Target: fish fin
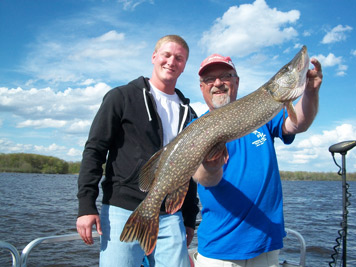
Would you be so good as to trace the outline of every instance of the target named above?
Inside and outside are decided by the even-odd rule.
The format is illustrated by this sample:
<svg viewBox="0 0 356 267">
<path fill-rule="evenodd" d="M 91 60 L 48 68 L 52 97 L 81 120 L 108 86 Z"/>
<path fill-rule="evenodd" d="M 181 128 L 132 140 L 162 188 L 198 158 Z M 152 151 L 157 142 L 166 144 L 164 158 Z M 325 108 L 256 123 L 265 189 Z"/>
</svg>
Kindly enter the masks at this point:
<svg viewBox="0 0 356 267">
<path fill-rule="evenodd" d="M 157 216 L 152 217 L 146 216 L 142 216 L 139 209 L 140 205 L 131 215 L 127 221 L 122 232 L 120 236 L 120 241 L 125 242 L 132 242 L 136 240 L 140 243 L 141 248 L 144 250 L 146 255 L 148 255 L 152 253 L 155 247 L 157 240 L 159 228 L 159 212 L 157 212 Z"/>
<path fill-rule="evenodd" d="M 167 195 L 165 202 L 166 213 L 173 214 L 179 210 L 183 204 L 185 197 L 189 187 L 189 179 L 187 182 L 174 191 Z"/>
<path fill-rule="evenodd" d="M 286 103 L 286 108 L 288 113 L 288 117 L 290 118 L 293 123 L 293 124 L 297 125 L 298 121 L 295 109 L 294 108 L 293 103 L 294 102 L 290 101 Z"/>
<path fill-rule="evenodd" d="M 139 176 L 139 186 L 140 190 L 144 192 L 148 192 L 150 189 L 153 183 L 155 177 L 155 173 L 159 163 L 161 154 L 163 150 L 161 149 L 152 156 L 142 168 L 140 171 Z"/>
<path fill-rule="evenodd" d="M 220 157 L 224 152 L 226 146 L 226 142 L 220 142 L 216 144 L 215 144 L 207 154 L 205 158 L 209 160 L 210 161 L 212 161 Z"/>
</svg>

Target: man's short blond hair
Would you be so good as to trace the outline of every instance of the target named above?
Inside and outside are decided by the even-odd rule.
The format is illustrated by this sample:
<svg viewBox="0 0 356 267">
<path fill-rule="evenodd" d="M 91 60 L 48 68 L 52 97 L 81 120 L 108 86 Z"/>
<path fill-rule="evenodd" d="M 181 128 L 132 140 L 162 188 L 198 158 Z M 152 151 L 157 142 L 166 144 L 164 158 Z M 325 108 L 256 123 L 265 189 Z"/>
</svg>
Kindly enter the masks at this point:
<svg viewBox="0 0 356 267">
<path fill-rule="evenodd" d="M 189 47 L 185 40 L 181 37 L 177 35 L 166 35 L 158 40 L 155 47 L 155 51 L 157 52 L 163 44 L 164 44 L 168 42 L 173 42 L 178 44 L 182 46 L 187 52 L 187 60 L 189 56 Z"/>
</svg>

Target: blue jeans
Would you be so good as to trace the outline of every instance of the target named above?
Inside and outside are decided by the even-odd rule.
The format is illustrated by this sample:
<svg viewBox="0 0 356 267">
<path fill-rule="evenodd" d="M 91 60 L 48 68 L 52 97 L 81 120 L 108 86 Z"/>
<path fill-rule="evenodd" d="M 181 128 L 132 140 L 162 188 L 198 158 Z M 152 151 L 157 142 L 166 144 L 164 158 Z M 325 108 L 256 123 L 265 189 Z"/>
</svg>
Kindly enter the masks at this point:
<svg viewBox="0 0 356 267">
<path fill-rule="evenodd" d="M 132 211 L 123 209 L 118 207 L 104 204 L 101 209 L 101 225 L 103 234 L 101 237 L 100 262 L 100 267 L 140 267 L 145 255 L 137 240 L 129 243 L 120 241 L 120 236 L 123 228 Z M 174 266 L 177 267 L 189 267 L 190 265 L 186 240 L 186 234 L 181 211 L 171 215 L 161 215 L 159 221 L 159 232 L 156 246 L 153 252 L 148 256 L 149 266 L 154 267 Z"/>
</svg>

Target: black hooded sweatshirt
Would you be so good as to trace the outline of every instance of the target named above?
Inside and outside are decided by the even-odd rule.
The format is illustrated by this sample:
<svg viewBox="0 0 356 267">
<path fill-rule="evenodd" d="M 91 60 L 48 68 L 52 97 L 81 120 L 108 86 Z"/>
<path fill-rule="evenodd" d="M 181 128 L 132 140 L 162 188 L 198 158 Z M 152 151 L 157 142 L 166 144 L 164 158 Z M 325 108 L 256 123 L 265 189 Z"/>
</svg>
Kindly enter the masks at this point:
<svg viewBox="0 0 356 267">
<path fill-rule="evenodd" d="M 119 207 L 133 211 L 148 194 L 141 191 L 138 185 L 138 177 L 140 169 L 150 158 L 156 152 L 163 147 L 163 130 L 161 121 L 156 109 L 156 104 L 151 94 L 148 79 L 141 76 L 126 85 L 112 89 L 104 96 L 103 101 L 93 121 L 85 147 L 78 180 L 78 191 L 79 209 L 78 216 L 93 214 L 98 214 L 96 200 L 99 194 L 99 183 L 103 175 L 102 165 L 106 162 L 105 177 L 102 182 L 103 197 L 102 203 Z M 183 215 L 185 225 L 195 229 L 195 222 L 198 211 L 197 186 L 191 178 L 188 192 L 181 210 Z M 179 133 L 192 119 L 197 117 L 195 112 L 189 105 L 189 99 L 185 98 L 179 90 L 174 89 L 182 102 L 179 117 Z M 162 205 L 160 214 L 164 214 L 164 205 Z"/>
</svg>

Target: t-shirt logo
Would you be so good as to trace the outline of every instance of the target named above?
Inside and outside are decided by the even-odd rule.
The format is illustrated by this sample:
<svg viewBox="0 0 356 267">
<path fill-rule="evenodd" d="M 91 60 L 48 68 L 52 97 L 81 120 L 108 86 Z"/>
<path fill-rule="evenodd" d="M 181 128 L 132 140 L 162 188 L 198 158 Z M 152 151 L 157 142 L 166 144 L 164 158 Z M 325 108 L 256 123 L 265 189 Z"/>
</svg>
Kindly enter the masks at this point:
<svg viewBox="0 0 356 267">
<path fill-rule="evenodd" d="M 257 147 L 264 144 L 264 143 L 267 139 L 265 134 L 257 131 L 256 129 L 255 131 L 251 133 L 255 134 L 258 139 L 259 140 L 257 140 L 251 143 L 253 144 Z"/>
</svg>

